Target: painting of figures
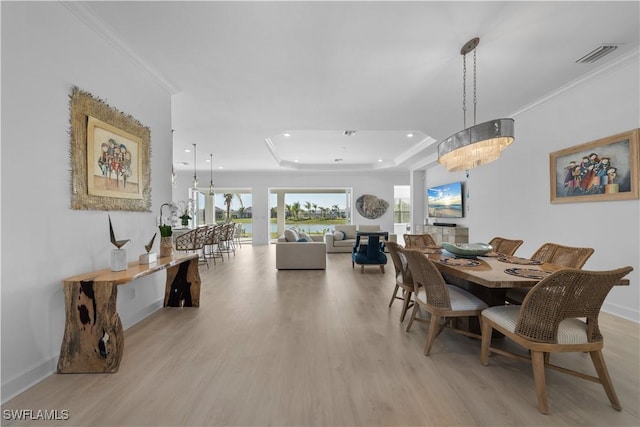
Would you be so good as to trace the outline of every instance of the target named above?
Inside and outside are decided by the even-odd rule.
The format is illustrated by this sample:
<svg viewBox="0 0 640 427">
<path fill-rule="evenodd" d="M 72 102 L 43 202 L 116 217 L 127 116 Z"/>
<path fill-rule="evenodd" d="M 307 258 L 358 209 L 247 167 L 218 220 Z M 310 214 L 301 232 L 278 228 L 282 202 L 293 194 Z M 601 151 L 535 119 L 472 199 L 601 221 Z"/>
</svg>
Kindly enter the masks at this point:
<svg viewBox="0 0 640 427">
<path fill-rule="evenodd" d="M 141 142 L 140 138 L 118 129 L 93 117 L 89 117 L 87 134 L 88 138 L 87 154 L 88 188 L 89 194 L 103 196 L 142 199 L 142 194 L 140 183 L 140 162 L 139 147 Z"/>
<path fill-rule="evenodd" d="M 633 199 L 638 197 L 638 129 L 632 131 L 573 147 L 550 154 L 551 190 L 551 203 Z"/>
</svg>

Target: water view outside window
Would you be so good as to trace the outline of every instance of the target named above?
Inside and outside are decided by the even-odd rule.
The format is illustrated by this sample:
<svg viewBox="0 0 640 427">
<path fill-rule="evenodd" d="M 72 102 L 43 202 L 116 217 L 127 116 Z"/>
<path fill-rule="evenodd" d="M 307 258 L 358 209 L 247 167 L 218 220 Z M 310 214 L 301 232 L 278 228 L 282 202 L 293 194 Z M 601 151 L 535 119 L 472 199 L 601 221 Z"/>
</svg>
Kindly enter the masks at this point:
<svg viewBox="0 0 640 427">
<path fill-rule="evenodd" d="M 285 228 L 294 227 L 309 234 L 322 234 L 333 229 L 334 224 L 346 224 L 351 223 L 351 192 L 347 189 L 342 190 L 317 190 L 313 192 L 303 193 L 298 190 L 272 190 L 270 196 L 270 233 L 272 240 L 278 237 L 278 212 L 283 212 Z M 230 190 L 220 189 L 215 193 L 214 198 L 215 223 L 224 223 L 228 220 L 242 225 L 242 231 L 241 238 L 251 238 L 253 225 L 252 210 L 252 195 L 250 190 Z M 284 206 L 279 210 L 278 203 L 278 191 L 284 194 Z"/>
<path fill-rule="evenodd" d="M 345 189 L 343 190 L 316 190 L 319 192 L 311 192 L 305 193 L 298 190 L 272 190 L 270 197 L 270 208 L 271 238 L 275 239 L 278 235 L 278 214 L 284 215 L 284 228 L 294 227 L 309 234 L 316 234 L 323 235 L 327 232 L 332 231 L 336 224 L 351 224 L 351 190 Z M 278 206 L 278 193 L 284 194 L 284 206 Z"/>
<path fill-rule="evenodd" d="M 219 224 L 224 223 L 229 221 L 241 224 L 242 226 L 241 238 L 251 238 L 252 234 L 252 195 L 250 190 L 230 190 L 221 189 L 215 192 L 214 199 L 214 222 Z"/>
</svg>

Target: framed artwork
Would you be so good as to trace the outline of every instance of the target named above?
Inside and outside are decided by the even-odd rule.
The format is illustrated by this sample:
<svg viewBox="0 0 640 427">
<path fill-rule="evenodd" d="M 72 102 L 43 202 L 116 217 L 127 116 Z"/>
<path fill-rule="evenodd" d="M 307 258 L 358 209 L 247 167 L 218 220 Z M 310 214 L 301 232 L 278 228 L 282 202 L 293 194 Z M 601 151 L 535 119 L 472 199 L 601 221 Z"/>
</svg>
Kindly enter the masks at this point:
<svg viewBox="0 0 640 427">
<path fill-rule="evenodd" d="M 550 153 L 550 197 L 551 203 L 565 203 L 637 199 L 639 195 L 639 179 L 638 174 L 639 162 L 639 129 L 630 131 L 587 143 Z"/>
<path fill-rule="evenodd" d="M 120 112 L 88 93 L 74 87 L 70 97 L 71 129 L 72 209 L 150 211 L 150 131 L 132 117 Z"/>
</svg>

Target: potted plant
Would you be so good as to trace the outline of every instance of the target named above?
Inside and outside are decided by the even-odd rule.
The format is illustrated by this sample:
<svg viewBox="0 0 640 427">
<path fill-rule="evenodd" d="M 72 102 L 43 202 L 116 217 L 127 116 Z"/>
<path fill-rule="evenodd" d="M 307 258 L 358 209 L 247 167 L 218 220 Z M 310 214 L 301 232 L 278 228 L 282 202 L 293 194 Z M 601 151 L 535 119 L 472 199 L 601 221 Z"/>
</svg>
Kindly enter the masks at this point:
<svg viewBox="0 0 640 427">
<path fill-rule="evenodd" d="M 159 228 L 161 236 L 160 247 L 160 257 L 169 257 L 173 255 L 173 246 L 172 229 L 171 225 L 160 224 Z"/>
<path fill-rule="evenodd" d="M 179 202 L 180 206 L 180 210 L 181 214 L 179 217 L 181 220 L 181 225 L 184 226 L 188 226 L 188 221 L 193 218 L 192 217 L 192 212 L 191 201 L 187 202 L 181 201 Z"/>
<path fill-rule="evenodd" d="M 191 218 L 191 216 L 185 211 L 180 217 L 182 226 L 188 226 L 188 222 Z"/>
</svg>

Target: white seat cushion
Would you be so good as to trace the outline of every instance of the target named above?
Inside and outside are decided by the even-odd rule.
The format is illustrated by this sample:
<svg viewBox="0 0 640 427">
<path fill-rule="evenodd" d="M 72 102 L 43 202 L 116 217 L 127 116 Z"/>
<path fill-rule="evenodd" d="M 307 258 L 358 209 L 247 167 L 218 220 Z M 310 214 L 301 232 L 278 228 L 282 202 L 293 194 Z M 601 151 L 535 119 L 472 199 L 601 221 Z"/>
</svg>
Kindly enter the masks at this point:
<svg viewBox="0 0 640 427">
<path fill-rule="evenodd" d="M 485 302 L 467 291 L 456 286 L 447 284 L 452 310 L 456 311 L 477 310 L 481 310 L 487 308 L 488 306 Z"/>
<path fill-rule="evenodd" d="M 482 310 L 488 307 L 486 303 L 477 297 L 463 289 L 453 285 L 447 284 L 452 311 Z M 419 287 L 417 298 L 426 303 L 426 296 L 424 287 Z"/>
<path fill-rule="evenodd" d="M 566 319 L 559 324 L 558 335 L 558 344 L 583 344 L 588 342 L 587 337 L 587 325 L 584 321 L 577 319 Z M 518 318 L 521 306 L 508 305 L 492 307 L 487 309 L 482 312 L 482 316 L 501 326 L 508 331 L 515 332 L 516 323 Z"/>
</svg>

